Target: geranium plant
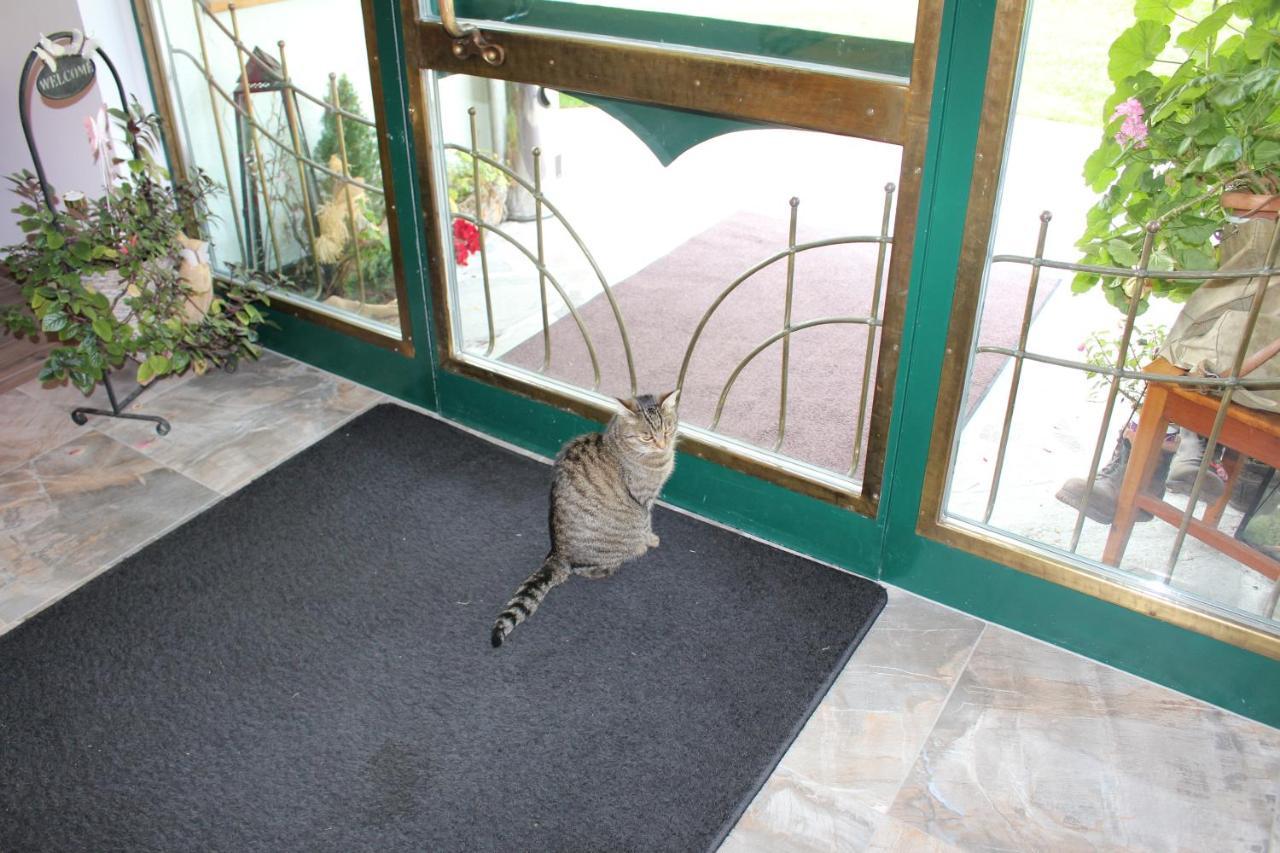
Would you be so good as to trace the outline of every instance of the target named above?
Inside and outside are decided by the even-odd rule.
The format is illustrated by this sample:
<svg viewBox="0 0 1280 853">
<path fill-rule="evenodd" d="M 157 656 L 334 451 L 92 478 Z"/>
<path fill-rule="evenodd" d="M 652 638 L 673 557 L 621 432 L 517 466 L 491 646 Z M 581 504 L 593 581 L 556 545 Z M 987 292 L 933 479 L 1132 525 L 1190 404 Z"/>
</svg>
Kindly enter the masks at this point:
<svg viewBox="0 0 1280 853">
<path fill-rule="evenodd" d="M 470 155 L 451 151 L 447 166 L 447 190 L 451 208 L 477 217 L 490 224 L 496 224 L 502 220 L 505 214 L 505 206 L 510 180 L 503 171 L 485 160 L 478 160 L 474 167 Z M 479 168 L 480 204 L 476 204 L 475 196 L 476 176 L 472 168 Z M 496 155 L 489 153 L 490 158 L 497 159 Z"/>
<path fill-rule="evenodd" d="M 109 370 L 120 368 L 129 357 L 139 362 L 137 378 L 144 385 L 159 376 L 206 370 L 260 354 L 255 327 L 265 319 L 259 308 L 267 298 L 256 288 L 232 285 L 219 291 L 195 321 L 188 306 L 191 295 L 179 272 L 179 233 L 199 234 L 210 218 L 207 202 L 216 185 L 198 170 L 190 181 L 171 181 L 154 156 L 159 138 L 159 120 L 133 102 L 127 111 L 111 110 L 111 115 L 123 130 L 130 157 L 118 157 L 103 127 L 89 127 L 91 148 L 105 161 L 106 192 L 98 199 L 55 200 L 54 211 L 47 208 L 39 181 L 27 170 L 9 177 L 21 202 L 15 209 L 26 240 L 4 250 L 4 264 L 21 289 L 27 304 L 0 310 L 0 327 L 16 335 L 54 334 L 62 344 L 50 352 L 39 378 L 45 382 L 70 381 L 87 395 Z M 118 280 L 120 286 L 109 295 L 105 283 Z"/>
<path fill-rule="evenodd" d="M 1156 225 L 1150 269 L 1210 270 L 1217 268 L 1216 239 L 1227 218 L 1220 199 L 1224 192 L 1234 190 L 1270 195 L 1280 191 L 1280 7 L 1274 0 L 1239 0 L 1220 4 L 1204 17 L 1190 14 L 1191 0 L 1136 0 L 1134 25 L 1122 33 L 1110 47 L 1108 73 L 1116 88 L 1104 107 L 1105 130 L 1100 146 L 1087 158 L 1083 175 L 1092 189 L 1103 194 L 1088 214 L 1086 230 L 1076 245 L 1085 253 L 1081 263 L 1109 266 L 1136 266 L 1149 222 Z M 1076 275 L 1072 290 L 1083 292 L 1102 282 L 1108 301 L 1125 311 L 1129 300 L 1125 281 L 1085 272 Z M 1186 298 L 1201 282 L 1151 280 L 1152 292 L 1180 301 Z"/>
<path fill-rule="evenodd" d="M 472 223 L 459 217 L 454 217 L 452 227 L 453 247 L 455 262 L 458 266 L 465 266 L 468 262 L 470 256 L 479 250 L 479 229 Z"/>
</svg>

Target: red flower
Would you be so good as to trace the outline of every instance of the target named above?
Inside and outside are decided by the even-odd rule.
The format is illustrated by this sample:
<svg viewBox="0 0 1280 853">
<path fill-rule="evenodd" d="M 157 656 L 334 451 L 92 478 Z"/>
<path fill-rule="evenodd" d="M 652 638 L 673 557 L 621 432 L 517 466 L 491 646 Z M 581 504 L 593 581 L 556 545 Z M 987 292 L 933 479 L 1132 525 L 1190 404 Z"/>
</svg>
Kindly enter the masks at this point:
<svg viewBox="0 0 1280 853">
<path fill-rule="evenodd" d="M 470 256 L 479 250 L 480 240 L 478 228 L 469 221 L 459 218 L 454 218 L 452 228 L 455 261 L 458 266 L 465 266 Z"/>
</svg>

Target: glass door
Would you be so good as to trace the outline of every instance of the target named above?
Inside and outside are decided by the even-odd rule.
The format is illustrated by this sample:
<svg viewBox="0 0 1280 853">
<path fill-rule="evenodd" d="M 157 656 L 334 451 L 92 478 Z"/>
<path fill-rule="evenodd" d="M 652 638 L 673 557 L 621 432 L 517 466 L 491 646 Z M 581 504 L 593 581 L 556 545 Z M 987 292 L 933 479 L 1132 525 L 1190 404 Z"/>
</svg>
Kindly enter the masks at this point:
<svg viewBox="0 0 1280 853">
<path fill-rule="evenodd" d="M 412 329 L 385 134 L 386 120 L 370 4 L 356 0 L 277 0 L 236 4 L 223 0 L 136 0 L 135 7 L 153 75 L 158 106 L 168 127 L 171 159 L 179 173 L 201 171 L 217 184 L 208 239 L 213 270 L 218 280 L 244 282 L 267 288 L 275 308 L 409 358 L 413 355 Z"/>
<path fill-rule="evenodd" d="M 405 42 L 428 241 L 442 409 L 485 426 L 506 420 L 509 438 L 533 444 L 504 414 L 513 402 L 496 387 L 596 422 L 609 418 L 612 397 L 681 389 L 682 450 L 723 468 L 751 475 L 826 504 L 874 517 L 880 494 L 928 121 L 940 4 L 928 2 L 887 15 L 860 2 L 827 16 L 803 4 L 785 15 L 765 4 L 722 4 L 723 17 L 671 14 L 674 5 L 479 2 L 429 9 L 405 0 Z"/>
</svg>

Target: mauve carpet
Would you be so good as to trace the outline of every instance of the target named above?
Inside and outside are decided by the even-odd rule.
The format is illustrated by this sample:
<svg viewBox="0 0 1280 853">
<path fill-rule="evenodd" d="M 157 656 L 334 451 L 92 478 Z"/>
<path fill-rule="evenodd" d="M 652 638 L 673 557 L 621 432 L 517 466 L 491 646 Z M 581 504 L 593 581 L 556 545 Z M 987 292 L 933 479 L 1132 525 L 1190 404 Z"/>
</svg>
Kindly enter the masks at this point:
<svg viewBox="0 0 1280 853">
<path fill-rule="evenodd" d="M 569 580 L 497 651 L 489 645 L 489 630 L 502 604 L 544 555 L 549 468 L 422 415 L 391 405 L 377 407 L 0 638 L 0 851 L 693 851 L 717 846 L 790 744 L 885 603 L 883 588 L 668 510 L 655 513 L 662 545 L 606 581 Z"/>
<path fill-rule="evenodd" d="M 705 230 L 617 285 L 614 292 L 629 329 L 640 391 L 653 392 L 674 388 L 686 347 L 702 315 L 724 288 L 750 267 L 786 246 L 787 222 L 766 216 L 741 212 Z M 843 474 L 850 466 L 867 337 L 865 326 L 835 325 L 805 329 L 792 336 L 786 436 L 781 453 Z M 756 274 L 727 298 L 707 325 L 692 360 L 681 402 L 681 420 L 708 427 L 722 388 L 737 364 L 756 346 L 783 327 L 786 266 L 785 259 Z M 839 245 L 797 254 L 792 323 L 829 316 L 866 316 L 870 309 L 876 262 L 875 245 Z M 761 447 L 772 448 L 776 438 L 782 349 L 780 341 L 757 356 L 738 379 L 728 399 L 718 430 Z M 1025 300 L 1028 277 L 1025 269 L 1000 264 L 990 271 L 978 337 L 981 345 L 1016 346 Z M 601 294 L 578 309 L 593 337 L 602 372 L 602 391 L 620 395 L 629 392 L 624 351 L 611 309 Z M 551 326 L 553 358 L 549 375 L 589 388 L 593 377 L 589 356 L 573 318 L 566 315 Z M 970 416 L 1009 359 L 984 353 L 975 360 L 962 417 Z M 543 364 L 543 336 L 541 331 L 503 356 L 503 360 L 535 371 Z M 843 233 L 830 227 L 809 227 L 801 216 L 799 243 Z M 1045 276 L 1037 293 L 1036 311 L 1054 290 L 1058 280 Z"/>
</svg>

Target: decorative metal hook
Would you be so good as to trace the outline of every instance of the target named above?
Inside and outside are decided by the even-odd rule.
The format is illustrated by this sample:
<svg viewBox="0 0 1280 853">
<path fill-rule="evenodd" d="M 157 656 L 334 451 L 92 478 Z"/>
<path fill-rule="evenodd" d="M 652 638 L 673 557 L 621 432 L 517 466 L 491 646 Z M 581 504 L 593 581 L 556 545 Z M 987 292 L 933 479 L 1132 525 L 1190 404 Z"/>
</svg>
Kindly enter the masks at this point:
<svg viewBox="0 0 1280 853">
<path fill-rule="evenodd" d="M 466 59 L 472 56 L 479 56 L 487 63 L 493 66 L 500 66 L 505 60 L 505 48 L 487 39 L 480 30 L 472 26 L 459 24 L 454 9 L 453 0 L 437 0 L 442 27 L 453 37 L 452 52 L 457 59 Z"/>
</svg>

